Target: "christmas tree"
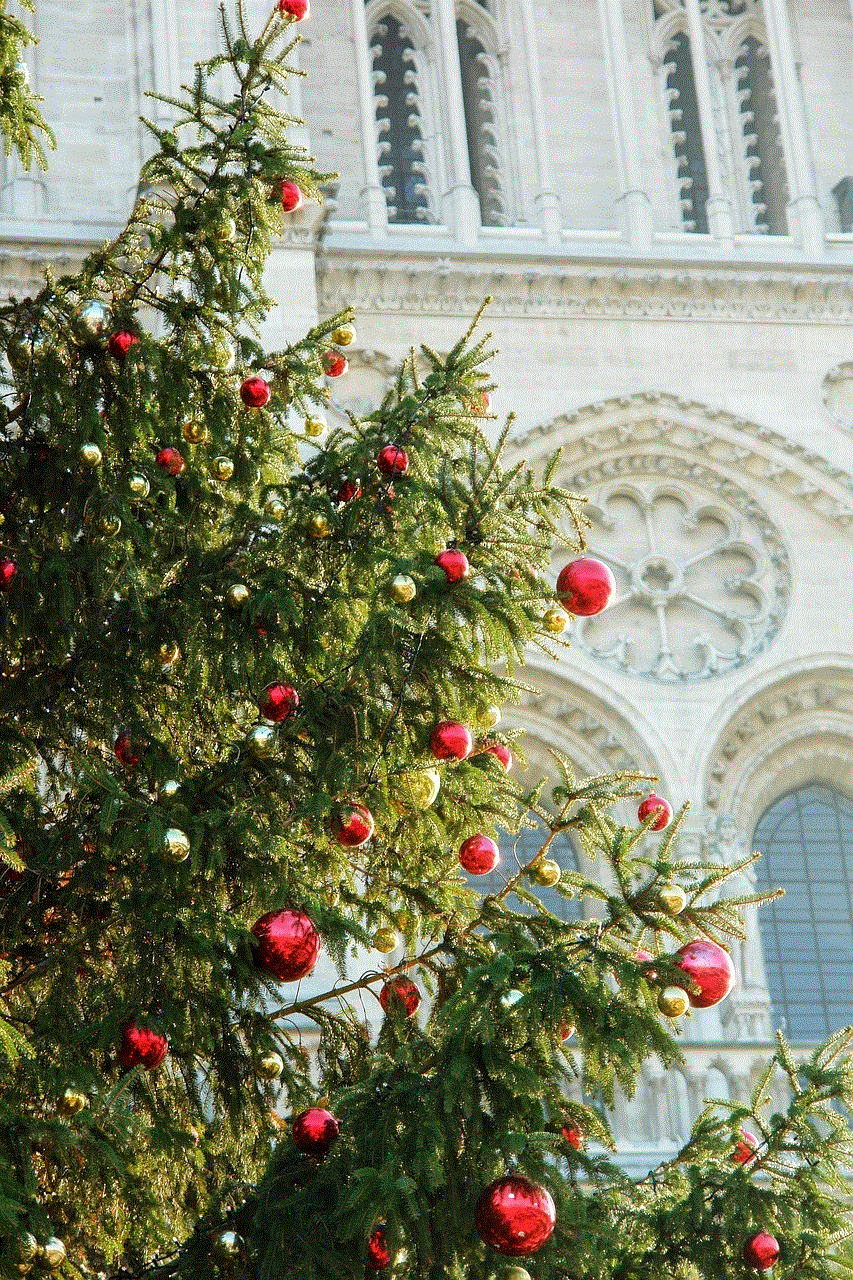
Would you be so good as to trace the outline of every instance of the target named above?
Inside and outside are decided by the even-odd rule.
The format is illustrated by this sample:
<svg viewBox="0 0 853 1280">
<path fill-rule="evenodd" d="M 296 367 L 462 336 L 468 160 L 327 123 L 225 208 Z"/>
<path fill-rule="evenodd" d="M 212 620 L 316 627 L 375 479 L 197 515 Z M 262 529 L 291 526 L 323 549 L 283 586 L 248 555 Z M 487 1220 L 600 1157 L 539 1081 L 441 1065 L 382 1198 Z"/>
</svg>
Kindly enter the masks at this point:
<svg viewBox="0 0 853 1280">
<path fill-rule="evenodd" d="M 260 36 L 224 22 L 225 52 L 198 68 L 141 175 L 141 196 L 123 232 L 70 275 L 0 307 L 0 339 L 7 355 L 0 476 L 0 861 L 0 1268 L 10 1277 L 61 1269 L 67 1274 L 254 1277 L 401 1276 L 739 1277 L 772 1267 L 806 1280 L 845 1268 L 850 1034 L 845 1031 L 800 1063 L 782 1040 L 752 1098 L 709 1104 L 680 1153 L 635 1182 L 614 1161 L 606 1114 L 618 1088 L 630 1093 L 644 1059 L 677 1060 L 677 1018 L 723 1000 L 736 979 L 725 942 L 740 935 L 744 897 L 725 895 L 740 870 L 680 858 L 677 816 L 638 774 L 580 779 L 556 756 L 557 785 L 524 790 L 510 773 L 515 742 L 500 731 L 500 705 L 520 695 L 525 651 L 559 646 L 571 614 L 599 613 L 614 588 L 608 568 L 584 555 L 582 500 L 502 457 L 511 429 L 489 418 L 489 339 L 473 327 L 448 354 L 414 351 L 376 411 L 328 432 L 322 410 L 356 335 L 350 313 L 330 317 L 285 351 L 265 351 L 258 334 L 270 304 L 262 276 L 272 240 L 302 200 L 322 199 L 323 182 L 269 94 L 287 88 L 289 51 L 307 0 L 280 0 Z M 3 137 L 29 164 L 47 130 L 19 67 L 26 31 L 0 1 Z M 539 898 L 543 886 L 588 905 L 583 915 L 561 920 Z M 552 854 L 570 840 L 589 857 L 589 873 L 562 871 Z M 547 575 L 556 540 L 575 549 L 555 588 Z M 769 1114 L 772 1081 L 787 1081 L 788 1110 Z M 216 96 L 223 67 L 233 76 L 234 96 Z M 626 802 L 638 806 L 633 826 L 613 816 Z"/>
</svg>

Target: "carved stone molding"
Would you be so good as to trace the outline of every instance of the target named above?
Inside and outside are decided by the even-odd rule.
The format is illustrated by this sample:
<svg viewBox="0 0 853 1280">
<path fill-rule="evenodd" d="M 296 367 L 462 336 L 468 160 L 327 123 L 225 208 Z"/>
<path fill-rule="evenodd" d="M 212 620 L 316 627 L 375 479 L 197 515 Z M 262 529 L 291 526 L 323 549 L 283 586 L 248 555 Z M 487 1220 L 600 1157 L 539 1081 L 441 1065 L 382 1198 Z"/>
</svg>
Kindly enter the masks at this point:
<svg viewBox="0 0 853 1280">
<path fill-rule="evenodd" d="M 843 362 L 830 369 L 822 381 L 823 399 L 828 413 L 835 423 L 847 431 L 853 432 L 853 362 Z"/>
<path fill-rule="evenodd" d="M 563 753 L 584 773 L 632 770 L 648 773 L 653 771 L 653 764 L 630 726 L 611 708 L 605 706 L 583 689 L 568 686 L 565 680 L 559 679 L 560 688 L 555 687 L 557 682 L 550 674 L 529 666 L 524 675 L 532 683 L 540 683 L 542 693 L 523 692 L 518 707 L 509 712 L 508 718 L 527 729 L 531 737 L 540 738 Z"/>
</svg>

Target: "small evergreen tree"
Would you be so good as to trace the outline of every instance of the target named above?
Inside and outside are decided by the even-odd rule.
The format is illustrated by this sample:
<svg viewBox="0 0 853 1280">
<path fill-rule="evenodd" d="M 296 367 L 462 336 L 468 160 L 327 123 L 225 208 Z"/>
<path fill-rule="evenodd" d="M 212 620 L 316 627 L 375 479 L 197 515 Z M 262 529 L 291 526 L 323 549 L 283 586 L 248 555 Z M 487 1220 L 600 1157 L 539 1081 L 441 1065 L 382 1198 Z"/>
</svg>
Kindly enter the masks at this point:
<svg viewBox="0 0 853 1280">
<path fill-rule="evenodd" d="M 637 1183 L 611 1161 L 607 1109 L 618 1086 L 630 1093 L 645 1057 L 678 1058 L 668 1014 L 723 998 L 729 979 L 724 939 L 740 935 L 739 898 L 723 894 L 734 869 L 680 861 L 675 821 L 658 840 L 659 806 L 628 828 L 612 818 L 615 803 L 644 792 L 637 774 L 581 780 L 556 756 L 557 787 L 524 793 L 508 772 L 510 739 L 499 732 L 497 706 L 519 695 L 518 670 L 531 643 L 550 649 L 563 620 L 545 576 L 555 538 L 583 549 L 580 499 L 502 459 L 509 424 L 492 445 L 484 431 L 490 349 L 471 330 L 444 359 L 426 348 L 410 357 L 382 405 L 322 440 L 321 408 L 353 335 L 350 314 L 331 317 L 286 351 L 264 351 L 257 334 L 269 306 L 262 269 L 285 208 L 323 186 L 267 95 L 286 86 L 296 0 L 278 6 L 258 39 L 225 25 L 226 53 L 199 67 L 143 170 L 144 196 L 121 234 L 71 275 L 0 308 L 0 336 L 10 364 L 1 419 L 0 888 L 0 1267 L 11 1276 L 63 1267 L 68 1274 L 259 1277 L 507 1275 L 734 1280 L 773 1263 L 778 1240 L 783 1275 L 818 1280 L 844 1262 L 851 1083 L 847 1031 L 798 1064 L 782 1041 L 752 1099 L 708 1105 L 681 1152 Z M 26 33 L 0 0 L 3 136 L 29 162 L 43 125 L 18 64 Z M 607 880 L 564 871 L 557 892 L 594 902 L 593 918 L 559 921 L 536 895 L 560 876 L 549 854 L 570 838 L 607 867 Z M 483 897 L 459 871 L 489 869 L 494 838 L 503 849 L 504 887 Z M 329 990 L 299 991 L 322 946 L 343 975 Z M 768 1114 L 772 1073 L 783 1073 L 792 1097 L 786 1114 Z M 224 63 L 235 77 L 235 96 L 220 100 L 210 83 Z M 541 837 L 533 858 L 517 858 L 519 832 L 533 826 Z M 365 1029 L 363 1000 L 383 1002 L 378 1036 Z M 693 965 L 695 942 L 710 943 L 711 970 Z M 580 1078 L 588 1103 L 569 1102 L 565 1085 Z M 383 971 L 368 968 L 370 947 L 389 957 Z"/>
</svg>

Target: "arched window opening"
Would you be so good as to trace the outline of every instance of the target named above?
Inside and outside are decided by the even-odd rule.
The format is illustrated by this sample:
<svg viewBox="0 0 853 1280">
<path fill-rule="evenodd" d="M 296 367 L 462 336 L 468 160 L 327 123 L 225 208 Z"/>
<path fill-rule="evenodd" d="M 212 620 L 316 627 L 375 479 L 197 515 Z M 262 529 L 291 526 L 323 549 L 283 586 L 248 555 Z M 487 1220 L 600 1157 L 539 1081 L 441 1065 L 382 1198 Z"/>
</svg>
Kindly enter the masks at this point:
<svg viewBox="0 0 853 1280">
<path fill-rule="evenodd" d="M 769 54 L 758 39 L 750 34 L 743 43 L 734 65 L 734 72 L 745 161 L 746 215 L 756 231 L 773 234 L 787 234 L 787 212 L 788 192 Z"/>
<path fill-rule="evenodd" d="M 791 1041 L 817 1041 L 853 1022 L 853 985 L 849 979 L 853 962 L 853 800 L 825 785 L 810 785 L 791 792 L 774 803 L 761 817 L 755 829 L 754 846 L 764 855 L 757 864 L 758 886 L 761 890 L 783 887 L 786 896 L 761 906 L 759 915 L 767 975 L 775 1017 Z"/>
<path fill-rule="evenodd" d="M 472 184 L 479 197 L 482 225 L 487 226 L 501 226 L 507 223 L 506 203 L 501 182 L 499 132 L 491 60 L 480 40 L 464 20 L 457 19 L 457 40 L 459 53 L 469 162 Z"/>
<path fill-rule="evenodd" d="M 695 87 L 689 39 L 684 32 L 677 32 L 670 41 L 665 52 L 666 89 L 673 143 L 678 174 L 683 222 L 688 231 L 708 233 L 707 209 L 708 183 L 699 111 Z"/>
<path fill-rule="evenodd" d="M 401 23 L 395 17 L 387 16 L 377 26 L 371 38 L 371 51 L 373 57 L 380 174 L 387 200 L 389 221 L 395 223 L 415 223 L 432 221 L 425 178 L 423 131 L 413 42 Z"/>
</svg>

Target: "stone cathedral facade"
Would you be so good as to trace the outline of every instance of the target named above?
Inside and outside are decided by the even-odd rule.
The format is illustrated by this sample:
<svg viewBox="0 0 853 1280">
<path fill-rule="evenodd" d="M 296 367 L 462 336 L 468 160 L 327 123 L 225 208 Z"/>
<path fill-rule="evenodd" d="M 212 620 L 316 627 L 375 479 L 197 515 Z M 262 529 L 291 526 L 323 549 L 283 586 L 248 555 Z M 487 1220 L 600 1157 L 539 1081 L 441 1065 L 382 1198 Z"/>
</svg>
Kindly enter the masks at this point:
<svg viewBox="0 0 853 1280">
<path fill-rule="evenodd" d="M 853 1020 L 853 94 L 853 0 L 358 0 L 316 0 L 297 57 L 307 75 L 290 97 L 320 168 L 340 174 L 323 209 L 310 205 L 292 216 L 270 268 L 270 287 L 282 303 L 267 338 L 278 346 L 349 302 L 356 308 L 359 343 L 331 412 L 374 403 L 411 344 L 449 349 L 486 295 L 497 348 L 495 412 L 516 411 L 512 450 L 535 464 L 561 446 L 560 479 L 590 497 L 589 548 L 613 567 L 619 594 L 607 613 L 574 626 L 571 647 L 558 663 L 532 654 L 529 674 L 542 691 L 514 711 L 534 774 L 546 773 L 554 746 L 586 774 L 631 767 L 655 775 L 675 808 L 690 800 L 681 847 L 727 858 L 755 847 L 765 852 L 757 883 L 785 885 L 787 898 L 762 912 L 736 959 L 740 983 L 728 1002 L 686 1021 L 684 1071 L 645 1070 L 637 1097 L 621 1105 L 615 1121 L 622 1158 L 640 1170 L 677 1142 L 706 1097 L 744 1097 L 779 1025 L 802 1048 Z M 138 115 L 169 116 L 145 91 L 171 92 L 218 40 L 215 0 L 40 0 L 30 75 L 60 144 L 46 177 L 24 175 L 7 160 L 0 187 L 0 288 L 11 293 L 36 288 L 45 265 L 63 270 L 116 229 L 130 210 L 147 144 Z M 268 5 L 246 0 L 256 21 Z"/>
</svg>

